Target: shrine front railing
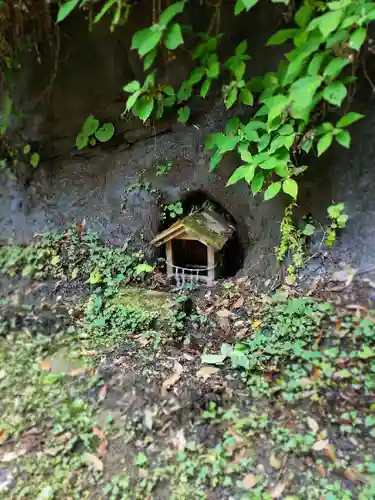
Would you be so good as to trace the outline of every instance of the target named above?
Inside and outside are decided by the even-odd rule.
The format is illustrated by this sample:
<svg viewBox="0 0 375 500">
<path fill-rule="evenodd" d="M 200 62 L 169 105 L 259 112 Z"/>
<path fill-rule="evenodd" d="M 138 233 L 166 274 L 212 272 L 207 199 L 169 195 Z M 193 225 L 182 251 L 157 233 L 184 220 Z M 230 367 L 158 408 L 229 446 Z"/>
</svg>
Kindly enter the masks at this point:
<svg viewBox="0 0 375 500">
<path fill-rule="evenodd" d="M 168 273 L 169 277 L 173 277 L 175 279 L 177 287 L 183 287 L 187 283 L 206 283 L 210 280 L 209 275 L 209 271 L 212 271 L 216 266 L 211 267 L 203 266 L 198 266 L 187 267 L 177 266 L 167 261 L 168 268 L 172 269 L 172 273 L 170 272 Z"/>
</svg>

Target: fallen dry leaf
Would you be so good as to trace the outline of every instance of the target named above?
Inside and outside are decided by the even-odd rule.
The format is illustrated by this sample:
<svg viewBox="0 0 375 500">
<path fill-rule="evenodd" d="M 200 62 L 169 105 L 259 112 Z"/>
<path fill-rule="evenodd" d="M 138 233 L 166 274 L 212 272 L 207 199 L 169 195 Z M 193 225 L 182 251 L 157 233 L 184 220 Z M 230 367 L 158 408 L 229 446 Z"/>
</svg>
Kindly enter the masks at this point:
<svg viewBox="0 0 375 500">
<path fill-rule="evenodd" d="M 161 392 L 162 396 L 165 396 L 170 388 L 177 383 L 180 378 L 183 371 L 183 368 L 181 364 L 175 361 L 174 365 L 174 369 L 175 371 L 172 375 L 172 376 L 165 380 L 162 385 Z"/>
<path fill-rule="evenodd" d="M 322 440 L 315 442 L 313 446 L 312 447 L 313 451 L 321 451 L 325 449 L 329 444 L 329 440 L 327 438 L 326 440 Z"/>
<path fill-rule="evenodd" d="M 47 359 L 45 360 L 40 361 L 39 365 L 41 370 L 43 371 L 47 371 L 51 370 L 52 366 L 51 360 Z"/>
<path fill-rule="evenodd" d="M 232 308 L 235 309 L 243 307 L 244 303 L 244 297 L 240 297 L 233 305 Z"/>
<path fill-rule="evenodd" d="M 104 384 L 99 391 L 98 396 L 98 402 L 103 402 L 107 394 L 107 388 L 108 390 L 107 384 Z"/>
<path fill-rule="evenodd" d="M 227 309 L 224 308 L 216 312 L 216 315 L 220 318 L 227 318 L 231 316 L 233 314 Z"/>
<path fill-rule="evenodd" d="M 372 480 L 371 476 L 364 474 L 357 469 L 356 467 L 352 467 L 351 470 L 351 471 L 357 479 L 363 483 L 368 484 L 372 484 Z"/>
<path fill-rule="evenodd" d="M 85 374 L 86 370 L 85 368 L 81 367 L 79 368 L 78 368 L 70 370 L 68 374 L 73 377 L 76 376 L 80 376 L 84 374 Z"/>
<path fill-rule="evenodd" d="M 0 442 L 4 441 L 6 439 L 6 435 L 5 431 L 1 430 L 0 431 Z"/>
<path fill-rule="evenodd" d="M 206 380 L 211 376 L 217 373 L 219 370 L 218 368 L 211 366 L 205 366 L 198 370 L 196 374 L 196 376 L 199 378 L 203 378 L 201 379 Z"/>
<path fill-rule="evenodd" d="M 1 462 L 5 462 L 4 463 L 13 461 L 22 456 L 26 454 L 26 449 L 21 449 L 16 452 L 9 452 L 4 454 L 1 459 Z"/>
<path fill-rule="evenodd" d="M 88 453 L 86 455 L 86 462 L 93 466 L 94 469 L 98 471 L 103 471 L 104 468 L 103 463 L 98 457 L 92 454 Z"/>
<path fill-rule="evenodd" d="M 269 460 L 270 465 L 275 469 L 280 469 L 282 465 L 282 463 L 280 459 L 278 459 L 274 453 L 272 453 Z"/>
<path fill-rule="evenodd" d="M 284 491 L 287 485 L 287 482 L 285 481 L 281 481 L 275 485 L 269 492 L 272 498 L 272 499 L 276 499 L 280 497 Z"/>
<path fill-rule="evenodd" d="M 320 369 L 316 367 L 313 367 L 311 373 L 311 379 L 315 381 L 319 380 L 320 378 Z"/>
<path fill-rule="evenodd" d="M 64 444 L 72 437 L 72 433 L 71 432 L 67 432 L 58 436 L 57 436 L 55 440 L 57 444 Z"/>
<path fill-rule="evenodd" d="M 336 462 L 337 460 L 335 449 L 333 445 L 329 444 L 324 448 L 324 453 L 326 457 L 330 459 L 332 462 Z"/>
<path fill-rule="evenodd" d="M 99 446 L 98 452 L 98 456 L 99 458 L 103 458 L 105 455 L 107 451 L 108 445 L 108 440 L 102 440 Z"/>
<path fill-rule="evenodd" d="M 311 417 L 307 417 L 307 423 L 310 429 L 315 433 L 317 433 L 319 429 L 319 426 L 317 422 Z"/>
<path fill-rule="evenodd" d="M 248 474 L 244 477 L 243 482 L 243 487 L 246 489 L 250 489 L 254 488 L 259 481 L 260 480 L 260 476 L 257 476 L 253 474 Z"/>
<path fill-rule="evenodd" d="M 92 429 L 94 435 L 96 435 L 99 439 L 103 439 L 105 435 L 105 434 L 104 430 L 98 427 L 94 427 L 93 430 Z"/>
<path fill-rule="evenodd" d="M 345 479 L 347 479 L 355 483 L 359 482 L 355 474 L 350 470 L 345 470 L 343 474 Z"/>
<path fill-rule="evenodd" d="M 185 448 L 186 444 L 186 439 L 184 433 L 184 429 L 181 429 L 177 431 L 175 435 L 172 439 L 172 441 L 178 452 L 182 452 Z"/>
<path fill-rule="evenodd" d="M 248 330 L 248 328 L 244 327 L 246 328 L 243 328 L 236 333 L 236 338 L 242 339 L 240 338 L 243 338 L 246 334 L 247 336 Z"/>
</svg>

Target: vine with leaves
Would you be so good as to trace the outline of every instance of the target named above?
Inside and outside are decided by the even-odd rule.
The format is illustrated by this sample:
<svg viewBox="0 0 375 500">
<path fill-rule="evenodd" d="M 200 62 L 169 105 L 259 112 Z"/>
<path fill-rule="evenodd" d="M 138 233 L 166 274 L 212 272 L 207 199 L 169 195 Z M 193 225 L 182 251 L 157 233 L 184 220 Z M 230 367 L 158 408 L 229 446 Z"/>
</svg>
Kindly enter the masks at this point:
<svg viewBox="0 0 375 500">
<path fill-rule="evenodd" d="M 220 33 L 220 1 L 214 5 L 214 14 L 206 33 L 196 34 L 196 47 L 191 51 L 192 71 L 178 89 L 159 80 L 156 65 L 158 53 L 162 49 L 172 53 L 185 44 L 187 34 L 191 37 L 193 27 L 182 24 L 188 0 L 168 1 L 166 9 L 163 0 L 152 0 L 152 25 L 133 34 L 131 49 L 137 52 L 143 64 L 145 75 L 144 81 L 136 80 L 126 83 L 123 89 L 127 96 L 124 115 L 131 113 L 145 122 L 150 119 L 160 119 L 167 109 L 176 110 L 178 122 L 187 123 L 191 113 L 191 99 L 199 96 L 204 99 L 215 93 L 212 83 L 220 79 L 223 102 L 227 111 L 237 104 L 250 107 L 254 112 L 252 117 L 244 121 L 237 117 L 229 118 L 223 131 L 209 134 L 205 142 L 206 150 L 211 151 L 210 170 L 217 168 L 225 154 L 236 151 L 242 163 L 228 179 L 228 186 L 243 180 L 248 184 L 253 195 L 261 193 L 266 201 L 283 192 L 295 203 L 298 199 L 298 177 L 307 169 L 306 160 L 307 153 L 314 152 L 321 157 L 335 141 L 347 149 L 351 143 L 350 126 L 361 119 L 362 115 L 352 110 L 345 112 L 351 91 L 356 79 L 364 47 L 371 44 L 368 34 L 368 26 L 375 18 L 375 3 L 371 0 L 305 0 L 298 2 L 287 0 L 271 0 L 287 6 L 292 25 L 278 31 L 267 41 L 268 46 L 287 44 L 287 51 L 277 70 L 256 78 L 247 78 L 247 67 L 250 57 L 247 41 L 242 41 L 229 59 L 221 60 L 218 54 L 219 45 L 225 40 L 225 34 Z M 87 9 L 91 25 L 105 18 L 110 20 L 111 30 L 127 21 L 136 1 L 132 0 L 69 0 L 60 2 L 56 22 L 61 23 L 76 9 Z M 235 0 L 233 13 L 236 17 L 249 11 L 262 0 Z M 330 117 L 341 112 L 341 117 L 333 121 Z M 212 34 L 214 24 L 218 33 Z"/>
</svg>

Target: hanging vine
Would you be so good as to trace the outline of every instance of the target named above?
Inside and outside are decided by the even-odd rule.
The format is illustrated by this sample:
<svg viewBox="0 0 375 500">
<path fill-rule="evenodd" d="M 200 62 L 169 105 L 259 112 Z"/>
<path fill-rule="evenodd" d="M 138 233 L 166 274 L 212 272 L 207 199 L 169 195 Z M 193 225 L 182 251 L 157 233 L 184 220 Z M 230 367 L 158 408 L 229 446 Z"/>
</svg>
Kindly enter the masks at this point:
<svg viewBox="0 0 375 500">
<path fill-rule="evenodd" d="M 283 192 L 291 198 L 291 204 L 298 200 L 298 178 L 308 167 L 305 163 L 306 154 L 312 152 L 321 157 L 335 142 L 348 149 L 351 144 L 350 126 L 363 117 L 354 110 L 348 110 L 358 72 L 364 68 L 363 53 L 372 50 L 367 28 L 375 18 L 375 3 L 371 0 L 307 0 L 301 1 L 271 0 L 275 3 L 285 5 L 284 20 L 289 26 L 276 32 L 267 42 L 268 47 L 287 43 L 288 49 L 277 70 L 256 78 L 248 78 L 249 47 L 246 40 L 242 41 L 228 60 L 220 60 L 217 47 L 225 40 L 225 34 L 220 33 L 221 0 L 201 0 L 213 12 L 205 33 L 196 34 L 196 47 L 191 51 L 192 71 L 178 89 L 159 81 L 155 65 L 158 52 L 162 49 L 171 54 L 184 45 L 188 33 L 190 46 L 192 27 L 182 23 L 188 1 L 153 0 L 150 4 L 150 26 L 133 33 L 131 49 L 138 53 L 145 71 L 144 81 L 135 80 L 125 84 L 124 90 L 127 95 L 124 114 L 132 113 L 144 122 L 151 118 L 160 119 L 166 110 L 175 110 L 178 122 L 187 123 L 191 114 L 191 98 L 199 96 L 204 99 L 213 94 L 213 81 L 221 81 L 223 104 L 227 110 L 238 104 L 251 107 L 254 112 L 252 117 L 244 121 L 237 117 L 228 120 L 223 130 L 206 136 L 205 147 L 210 153 L 210 170 L 217 168 L 225 154 L 236 151 L 242 163 L 228 179 L 228 186 L 241 181 L 248 184 L 254 196 L 261 192 L 265 202 Z M 57 4 L 56 23 L 61 23 L 77 9 L 86 9 L 91 26 L 107 18 L 112 30 L 127 21 L 137 0 L 63 0 L 46 4 Z M 233 2 L 235 16 L 245 14 L 262 0 L 237 0 Z M 331 116 L 341 113 L 341 117 L 332 120 Z M 24 0 L 24 4 L 29 6 L 31 0 Z M 5 2 L 9 10 L 11 2 Z"/>
</svg>

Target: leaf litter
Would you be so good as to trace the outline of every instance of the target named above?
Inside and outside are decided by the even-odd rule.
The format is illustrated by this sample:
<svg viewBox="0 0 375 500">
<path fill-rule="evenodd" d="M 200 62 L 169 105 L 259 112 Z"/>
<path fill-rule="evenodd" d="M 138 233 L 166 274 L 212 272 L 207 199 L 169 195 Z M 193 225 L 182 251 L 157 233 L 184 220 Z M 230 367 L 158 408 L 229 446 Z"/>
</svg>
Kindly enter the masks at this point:
<svg viewBox="0 0 375 500">
<path fill-rule="evenodd" d="M 112 431 L 111 420 L 89 427 L 94 440 L 92 448 L 84 454 L 89 471 L 100 472 L 109 481 L 122 472 L 122 457 L 126 456 L 127 470 L 130 475 L 130 493 L 142 494 L 136 485 L 143 481 L 152 491 L 150 498 L 161 491 L 156 476 L 165 467 L 167 485 L 184 484 L 187 464 L 193 468 L 191 474 L 202 488 L 214 491 L 222 498 L 239 495 L 247 490 L 261 491 L 274 499 L 300 494 L 313 478 L 322 496 L 329 493 L 321 479 L 333 485 L 339 472 L 343 482 L 338 488 L 338 497 L 349 488 L 355 496 L 360 489 L 371 486 L 371 461 L 364 458 L 364 450 L 370 450 L 368 436 L 362 434 L 362 424 L 356 427 L 350 412 L 357 411 L 365 401 L 360 392 L 348 386 L 347 380 L 330 376 L 331 364 L 335 373 L 358 366 L 356 358 L 338 356 L 333 353 L 329 364 L 326 358 L 318 362 L 308 360 L 309 370 L 297 374 L 303 390 L 297 391 L 298 399 L 290 404 L 283 396 L 292 394 L 290 386 L 295 379 L 282 378 L 286 367 L 264 361 L 249 385 L 231 365 L 228 355 L 219 354 L 223 342 L 233 347 L 237 341 L 245 342 L 264 332 L 267 323 L 261 314 L 266 302 L 264 296 L 253 291 L 249 282 L 245 280 L 228 288 L 212 287 L 203 299 L 198 301 L 200 314 L 206 319 L 193 335 L 201 334 L 200 344 L 182 346 L 177 359 L 187 360 L 183 365 L 175 360 L 171 371 L 170 359 L 176 358 L 175 347 L 168 346 L 159 348 L 149 343 L 144 347 L 131 345 L 105 357 L 99 372 L 105 377 L 97 390 L 89 392 L 89 404 L 109 408 L 114 415 L 117 410 L 122 416 Z M 99 371 L 95 367 L 91 374 L 89 368 L 78 367 L 68 384 L 84 384 Z M 350 307 L 344 312 L 339 312 L 337 321 L 341 329 L 340 342 L 349 342 L 348 328 L 345 318 L 351 311 Z M 33 450 L 18 454 L 10 449 L 3 454 L 0 447 L 0 459 L 24 460 Z M 347 421 L 355 431 L 333 431 L 327 423 L 331 421 L 337 427 L 350 425 L 340 421 L 345 409 L 350 413 Z M 76 437 L 75 433 L 64 432 L 56 444 L 67 448 Z M 43 358 L 38 366 L 44 376 L 50 377 L 51 365 L 49 358 Z M 313 350 L 332 349 L 326 331 Z M 362 321 L 368 310 L 362 305 L 354 310 L 358 322 Z M 366 358 L 367 353 L 357 342 L 356 351 Z M 347 468 L 340 468 L 343 455 L 348 462 Z M 327 378 L 340 389 L 333 390 L 326 382 Z M 213 471 L 213 463 L 222 468 L 219 473 Z M 344 368 L 337 366 L 341 358 L 345 360 Z M 227 458 L 223 459 L 220 450 L 226 450 Z M 221 320 L 229 320 L 230 330 Z M 335 397 L 333 405 L 326 396 Z M 311 294 L 321 293 L 318 286 Z M 254 390 L 261 392 L 254 398 Z M 352 298 L 348 305 L 357 303 Z M 299 371 L 301 364 L 292 368 Z M 199 479 L 203 470 L 205 479 Z M 123 428 L 116 427 L 121 421 Z"/>
</svg>

